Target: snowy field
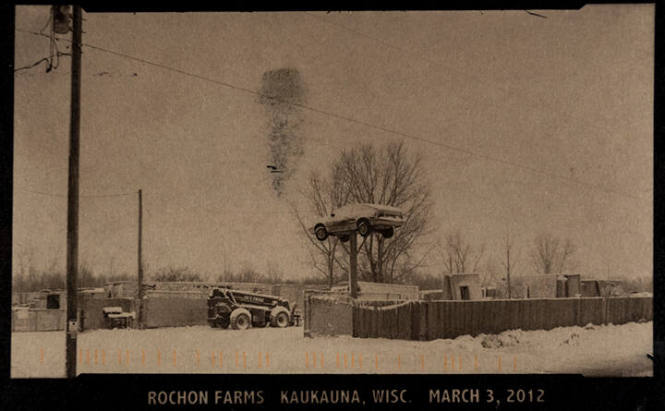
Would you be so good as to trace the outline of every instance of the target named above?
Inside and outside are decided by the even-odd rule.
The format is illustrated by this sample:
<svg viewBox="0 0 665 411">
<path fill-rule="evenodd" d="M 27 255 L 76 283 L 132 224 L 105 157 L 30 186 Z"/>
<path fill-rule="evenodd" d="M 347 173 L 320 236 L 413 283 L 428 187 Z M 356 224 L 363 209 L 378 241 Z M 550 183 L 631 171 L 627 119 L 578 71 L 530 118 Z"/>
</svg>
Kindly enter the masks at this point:
<svg viewBox="0 0 665 411">
<path fill-rule="evenodd" d="M 652 322 L 615 325 L 558 328 L 548 331 L 507 331 L 498 335 L 463 336 L 453 339 L 424 342 L 382 339 L 362 339 L 345 336 L 304 338 L 302 326 L 283 329 L 259 328 L 242 331 L 213 329 L 205 326 L 136 330 L 95 330 L 78 334 L 78 373 L 449 373 L 581 373 L 588 376 L 652 376 L 652 364 L 645 354 L 652 351 Z M 63 332 L 12 333 L 11 378 L 38 377 L 64 377 L 64 361 L 65 336 Z"/>
</svg>

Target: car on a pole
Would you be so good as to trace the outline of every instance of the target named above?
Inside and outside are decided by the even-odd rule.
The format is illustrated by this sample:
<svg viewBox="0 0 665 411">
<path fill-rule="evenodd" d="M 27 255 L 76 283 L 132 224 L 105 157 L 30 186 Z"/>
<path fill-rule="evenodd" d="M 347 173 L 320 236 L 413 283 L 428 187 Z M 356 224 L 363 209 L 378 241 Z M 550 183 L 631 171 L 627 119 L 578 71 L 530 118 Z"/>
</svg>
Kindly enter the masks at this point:
<svg viewBox="0 0 665 411">
<path fill-rule="evenodd" d="M 382 234 L 384 238 L 388 238 L 392 237 L 394 233 L 394 229 L 402 225 L 405 221 L 403 211 L 398 208 L 386 205 L 366 203 L 355 203 L 341 207 L 330 214 L 330 217 L 318 222 L 313 226 L 312 230 L 314 234 L 319 241 L 323 241 L 327 239 L 329 235 L 333 235 L 338 236 L 342 242 L 349 241 L 349 236 L 351 232 L 356 231 L 363 237 L 369 236 L 373 231 Z"/>
</svg>

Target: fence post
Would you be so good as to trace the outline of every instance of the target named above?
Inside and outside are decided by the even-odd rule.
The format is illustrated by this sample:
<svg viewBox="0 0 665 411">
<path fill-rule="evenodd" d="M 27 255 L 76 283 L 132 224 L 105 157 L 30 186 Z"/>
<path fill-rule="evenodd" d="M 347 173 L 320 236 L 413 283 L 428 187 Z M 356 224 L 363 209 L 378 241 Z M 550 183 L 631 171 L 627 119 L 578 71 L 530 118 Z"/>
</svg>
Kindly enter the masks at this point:
<svg viewBox="0 0 665 411">
<path fill-rule="evenodd" d="M 310 300 L 311 292 L 308 290 L 304 290 L 303 297 L 303 312 L 304 316 L 303 321 L 303 333 L 304 337 L 311 337 L 310 328 L 310 321 L 311 317 L 310 310 Z"/>
<path fill-rule="evenodd" d="M 358 327 L 359 319 L 359 307 L 355 305 L 352 300 L 351 306 L 352 318 L 352 337 L 359 337 Z"/>
<path fill-rule="evenodd" d="M 607 302 L 605 297 L 601 297 L 601 305 L 602 321 L 602 325 L 607 324 Z"/>
<path fill-rule="evenodd" d="M 418 338 L 418 332 L 419 324 L 418 320 L 419 312 L 419 307 L 418 303 L 415 303 L 410 306 L 411 312 L 411 340 L 417 340 Z"/>
</svg>

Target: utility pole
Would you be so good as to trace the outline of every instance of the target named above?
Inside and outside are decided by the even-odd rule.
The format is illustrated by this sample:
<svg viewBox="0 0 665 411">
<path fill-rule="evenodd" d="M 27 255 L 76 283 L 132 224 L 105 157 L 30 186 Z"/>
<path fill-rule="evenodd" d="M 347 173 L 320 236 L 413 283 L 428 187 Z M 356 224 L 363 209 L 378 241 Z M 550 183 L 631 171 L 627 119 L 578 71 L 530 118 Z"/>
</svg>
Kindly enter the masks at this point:
<svg viewBox="0 0 665 411">
<path fill-rule="evenodd" d="M 507 260 L 506 267 L 507 287 L 508 300 L 509 299 L 511 299 L 511 287 L 510 276 L 511 272 L 510 259 L 510 250 L 511 246 L 507 244 L 506 251 L 506 256 Z"/>
<path fill-rule="evenodd" d="M 142 216 L 143 212 L 142 203 L 142 191 L 143 190 L 139 189 L 138 194 L 138 280 L 137 291 L 138 303 L 137 307 L 138 315 L 138 328 L 141 329 L 143 328 L 143 274 L 142 251 Z"/>
<path fill-rule="evenodd" d="M 77 284 L 78 262 L 78 231 L 79 189 L 80 117 L 81 42 L 82 30 L 81 7 L 75 4 L 73 11 L 72 57 L 71 70 L 71 87 L 70 142 L 68 187 L 67 240 L 67 308 L 66 315 L 67 319 L 66 332 L 66 378 L 76 378 L 77 334 L 78 329 L 77 314 Z M 52 24 L 56 24 L 55 17 Z"/>
<path fill-rule="evenodd" d="M 357 298 L 357 287 L 358 289 L 357 280 L 357 233 L 355 230 L 349 234 L 350 240 L 350 268 L 349 285 L 350 295 L 353 299 Z"/>
</svg>

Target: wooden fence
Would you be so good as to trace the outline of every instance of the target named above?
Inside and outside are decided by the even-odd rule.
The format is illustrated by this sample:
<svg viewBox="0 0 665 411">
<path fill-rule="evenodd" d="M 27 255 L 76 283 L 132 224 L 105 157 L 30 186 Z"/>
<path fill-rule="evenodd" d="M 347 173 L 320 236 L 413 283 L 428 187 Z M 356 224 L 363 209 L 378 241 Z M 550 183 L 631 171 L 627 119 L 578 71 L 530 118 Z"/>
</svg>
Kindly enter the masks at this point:
<svg viewBox="0 0 665 411">
<path fill-rule="evenodd" d="M 542 329 L 548 330 L 556 327 L 592 324 L 620 324 L 633 321 L 653 320 L 653 297 L 618 297 L 604 298 L 595 298 L 569 298 L 504 300 L 411 302 L 381 307 L 361 305 L 353 306 L 353 336 L 364 338 L 383 338 L 417 340 L 430 340 L 442 338 L 454 338 L 461 335 L 495 334 L 506 330 L 515 329 L 529 330 Z"/>
</svg>

